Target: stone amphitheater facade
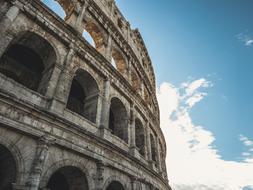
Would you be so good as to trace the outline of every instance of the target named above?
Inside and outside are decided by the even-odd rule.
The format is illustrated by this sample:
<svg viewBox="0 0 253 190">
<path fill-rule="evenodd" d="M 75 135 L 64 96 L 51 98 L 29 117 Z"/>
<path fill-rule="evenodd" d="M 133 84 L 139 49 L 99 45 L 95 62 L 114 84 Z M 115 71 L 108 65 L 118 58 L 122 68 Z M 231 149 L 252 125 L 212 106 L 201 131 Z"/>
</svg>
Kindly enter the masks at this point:
<svg viewBox="0 0 253 190">
<path fill-rule="evenodd" d="M 154 71 L 144 42 L 138 30 L 133 30 L 121 13 L 113 0 L 57 0 L 67 16 L 63 20 L 40 0 L 0 0 L 0 149 L 0 190 L 7 190 L 153 190 L 170 190 L 165 163 L 166 147 L 165 140 L 160 128 L 159 109 L 156 97 L 156 91 Z M 83 31 L 87 31 L 94 40 L 94 47 L 82 37 Z"/>
</svg>

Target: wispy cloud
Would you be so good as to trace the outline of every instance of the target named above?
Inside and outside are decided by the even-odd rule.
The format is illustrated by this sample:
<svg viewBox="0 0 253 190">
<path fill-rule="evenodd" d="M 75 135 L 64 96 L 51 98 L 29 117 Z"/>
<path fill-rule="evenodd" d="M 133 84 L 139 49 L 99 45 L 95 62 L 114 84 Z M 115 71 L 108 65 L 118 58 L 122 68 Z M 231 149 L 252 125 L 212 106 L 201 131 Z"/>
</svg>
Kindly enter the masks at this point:
<svg viewBox="0 0 253 190">
<path fill-rule="evenodd" d="M 241 134 L 239 135 L 239 139 L 242 143 L 243 142 L 244 145 L 247 146 L 252 146 L 253 148 L 253 141 L 250 140 L 245 136 Z"/>
<path fill-rule="evenodd" d="M 186 190 L 190 189 L 197 190 L 244 190 L 245 187 L 253 188 L 253 159 L 245 155 L 245 162 L 227 161 L 223 160 L 219 154 L 218 150 L 213 145 L 215 138 L 214 134 L 203 127 L 195 124 L 192 119 L 189 113 L 192 107 L 208 95 L 207 89 L 213 84 L 205 79 L 198 79 L 200 80 L 189 81 L 177 87 L 171 84 L 166 82 L 162 84 L 157 91 L 157 95 L 161 112 L 161 126 L 167 142 L 167 159 L 166 159 L 169 177 L 173 190 Z M 248 143 L 244 136 L 241 136 L 243 141 Z"/>
<path fill-rule="evenodd" d="M 249 32 L 244 32 L 246 33 L 241 33 L 236 35 L 236 38 L 246 46 L 252 46 L 253 44 L 253 35 L 248 33 Z"/>
</svg>

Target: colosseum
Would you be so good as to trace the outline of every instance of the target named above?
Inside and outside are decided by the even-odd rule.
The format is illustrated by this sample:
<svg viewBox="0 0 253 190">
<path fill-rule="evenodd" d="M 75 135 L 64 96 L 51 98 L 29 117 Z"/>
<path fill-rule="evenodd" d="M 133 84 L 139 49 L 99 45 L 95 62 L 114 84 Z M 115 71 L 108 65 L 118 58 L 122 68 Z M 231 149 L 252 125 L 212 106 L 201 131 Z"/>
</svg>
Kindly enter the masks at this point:
<svg viewBox="0 0 253 190">
<path fill-rule="evenodd" d="M 0 153 L 0 190 L 171 190 L 168 182 L 165 162 L 166 148 L 165 140 L 160 127 L 158 102 L 156 96 L 155 76 L 151 61 L 141 35 L 137 29 L 131 29 L 129 22 L 123 17 L 114 0 L 57 0 L 57 4 L 64 10 L 66 17 L 62 18 L 42 1 L 38 0 L 0 0 Z M 85 30 L 92 38 L 95 44 L 90 44 L 83 36 Z"/>
</svg>

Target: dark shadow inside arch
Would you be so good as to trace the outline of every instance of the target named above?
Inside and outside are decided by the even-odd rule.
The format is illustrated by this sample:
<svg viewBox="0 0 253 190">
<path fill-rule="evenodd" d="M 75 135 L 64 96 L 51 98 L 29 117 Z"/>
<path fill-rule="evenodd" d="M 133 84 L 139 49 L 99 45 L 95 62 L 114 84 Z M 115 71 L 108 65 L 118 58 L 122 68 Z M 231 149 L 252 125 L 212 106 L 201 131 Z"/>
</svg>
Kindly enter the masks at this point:
<svg viewBox="0 0 253 190">
<path fill-rule="evenodd" d="M 85 71 L 80 69 L 76 73 L 74 78 L 73 78 L 70 91 L 67 104 L 67 108 L 72 111 L 80 115 L 81 115 L 90 121 L 94 123 L 96 122 L 97 106 L 99 93 L 99 89 L 97 84 L 95 80 L 89 73 Z"/>
<path fill-rule="evenodd" d="M 155 142 L 155 140 L 152 134 L 150 134 L 150 138 L 151 148 L 151 155 L 152 161 L 154 161 L 156 165 L 157 163 L 156 164 L 157 160 L 157 152 Z"/>
<path fill-rule="evenodd" d="M 124 190 L 124 187 L 123 186 L 120 182 L 114 181 L 113 182 L 112 181 L 106 189 L 107 190 Z"/>
<path fill-rule="evenodd" d="M 36 34 L 32 32 L 24 32 L 19 35 L 11 42 L 9 46 L 0 59 L 0 72 L 10 78 L 30 89 L 38 92 L 42 94 L 45 94 L 50 78 L 52 73 L 53 67 L 56 61 L 56 55 L 54 50 L 52 46 L 43 38 Z"/>
<path fill-rule="evenodd" d="M 139 152 L 143 157 L 144 155 L 145 144 L 144 137 L 144 128 L 140 120 L 138 119 L 136 119 L 135 124 L 135 137 L 136 147 L 138 148 Z"/>
<path fill-rule="evenodd" d="M 109 120 L 109 129 L 111 130 L 112 134 L 116 135 L 118 137 L 128 143 L 128 128 L 127 113 L 126 109 L 123 103 L 117 98 L 112 98 L 111 102 Z"/>
<path fill-rule="evenodd" d="M 10 151 L 5 147 L 1 145 L 0 146 L 0 189 L 3 190 L 12 190 L 12 184 L 15 183 L 16 179 L 16 166 L 15 161 Z"/>
<path fill-rule="evenodd" d="M 59 169 L 51 176 L 47 185 L 47 189 L 52 190 L 88 190 L 88 182 L 86 177 L 84 173 L 79 169 L 75 167 L 71 166 L 67 166 Z"/>
</svg>

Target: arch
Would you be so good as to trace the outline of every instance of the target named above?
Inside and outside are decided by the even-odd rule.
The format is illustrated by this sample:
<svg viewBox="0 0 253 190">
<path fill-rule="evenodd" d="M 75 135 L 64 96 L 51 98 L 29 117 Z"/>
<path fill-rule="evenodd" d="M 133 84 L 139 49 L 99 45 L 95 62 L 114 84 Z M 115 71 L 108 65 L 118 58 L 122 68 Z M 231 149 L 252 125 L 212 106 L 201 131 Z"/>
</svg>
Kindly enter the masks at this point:
<svg viewBox="0 0 253 190">
<path fill-rule="evenodd" d="M 114 96 L 111 100 L 110 108 L 109 121 L 109 129 L 111 130 L 112 134 L 116 135 L 118 137 L 128 143 L 128 118 L 127 111 L 124 105 L 121 101 L 121 100 L 115 97 Z"/>
<path fill-rule="evenodd" d="M 127 66 L 126 60 L 120 51 L 114 47 L 112 49 L 112 62 L 111 60 L 112 64 L 114 62 L 116 66 L 116 69 L 123 75 L 125 75 L 126 74 Z"/>
<path fill-rule="evenodd" d="M 142 156 L 145 156 L 145 137 L 144 133 L 145 134 L 143 125 L 141 121 L 137 118 L 135 121 L 135 139 L 136 147 L 138 148 L 139 152 Z"/>
<path fill-rule="evenodd" d="M 7 190 L 12 190 L 12 184 L 16 182 L 17 173 L 17 169 L 15 160 L 11 152 L 4 146 L 0 144 L 0 189 Z"/>
<path fill-rule="evenodd" d="M 149 105 L 147 106 L 150 106 L 150 102 L 151 102 L 149 93 L 145 84 L 144 91 L 144 98 L 145 102 Z"/>
<path fill-rule="evenodd" d="M 78 114 L 83 116 L 85 118 L 94 123 L 96 122 L 97 106 L 98 102 L 99 90 L 98 85 L 96 81 L 87 71 L 80 69 L 78 69 L 75 74 L 74 78 L 73 78 L 66 107 L 70 110 Z"/>
<path fill-rule="evenodd" d="M 98 26 L 94 21 L 90 19 L 86 19 L 84 26 L 84 31 L 83 35 L 88 42 L 94 47 L 102 54 L 106 53 L 105 52 L 105 50 L 106 38 L 104 32 L 101 27 Z M 88 36 L 87 37 L 87 32 L 90 35 Z M 92 37 L 92 42 L 91 40 Z M 85 34 L 86 32 L 86 36 Z"/>
<path fill-rule="evenodd" d="M 21 184 L 23 180 L 24 176 L 23 175 L 25 172 L 24 161 L 21 154 L 19 149 L 13 142 L 6 138 L 2 136 L 0 139 L 0 146 L 4 148 L 10 154 L 13 159 L 13 166 L 15 166 L 16 175 L 15 176 L 15 183 L 17 184 Z M 0 157 L 2 157 L 3 153 L 0 153 Z M 2 124 L 0 124 L 0 127 L 2 127 Z M 3 161 L 0 161 L 0 165 L 2 162 Z M 3 171 L 1 168 L 0 171 Z M 0 179 L 1 181 L 1 177 Z M 0 189 L 2 189 L 1 187 Z"/>
<path fill-rule="evenodd" d="M 88 31 L 84 30 L 82 35 L 84 38 L 92 47 L 96 48 L 96 46 L 95 42 L 93 38 Z"/>
<path fill-rule="evenodd" d="M 157 156 L 156 151 L 157 153 L 156 149 L 154 136 L 151 134 L 150 133 L 150 138 L 151 152 L 151 157 L 152 161 L 157 162 Z"/>
<path fill-rule="evenodd" d="M 105 182 L 103 186 L 103 190 L 126 190 L 131 188 L 131 186 L 130 181 L 126 178 L 120 175 L 116 176 L 112 175 L 114 176 L 110 176 Z M 113 185 L 118 185 L 119 189 L 111 189 L 112 186 L 113 188 Z"/>
<path fill-rule="evenodd" d="M 53 0 L 43 0 L 43 3 L 49 7 L 53 12 L 57 14 L 60 18 L 65 19 L 66 15 L 66 7 L 61 6 L 64 4 L 62 2 L 62 4 L 55 0 L 51 1 Z M 70 3 L 70 2 L 71 1 L 67 2 Z"/>
<path fill-rule="evenodd" d="M 132 87 L 133 87 L 136 92 L 139 92 L 141 88 L 141 83 L 140 78 L 138 74 L 135 69 L 132 69 L 131 76 Z"/>
<path fill-rule="evenodd" d="M 94 188 L 94 184 L 91 176 L 88 169 L 85 168 L 85 167 L 87 163 L 78 162 L 75 160 L 65 159 L 57 162 L 55 162 L 46 169 L 44 171 L 46 172 L 42 175 L 40 183 L 40 189 L 44 189 L 48 184 L 51 176 L 55 173 L 62 168 L 67 167 L 71 167 L 80 172 L 84 175 L 87 181 L 87 183 L 88 189 L 92 189 Z"/>
<path fill-rule="evenodd" d="M 71 166 L 65 166 L 60 168 L 51 175 L 53 176 L 50 177 L 46 187 L 51 190 L 87 190 L 89 189 L 88 184 L 88 182 L 85 173 L 84 173 L 79 169 L 77 167 Z"/>
<path fill-rule="evenodd" d="M 53 69 L 57 59 L 54 49 L 49 42 L 39 35 L 33 32 L 28 31 L 20 33 L 16 38 L 13 39 L 8 47 L 0 59 L 0 72 L 10 78 L 30 89 L 38 92 L 42 94 L 45 94 L 48 86 L 49 80 L 51 76 Z"/>
<path fill-rule="evenodd" d="M 123 186 L 120 182 L 116 181 L 112 181 L 108 186 L 106 189 L 107 190 L 125 190 Z"/>
</svg>

